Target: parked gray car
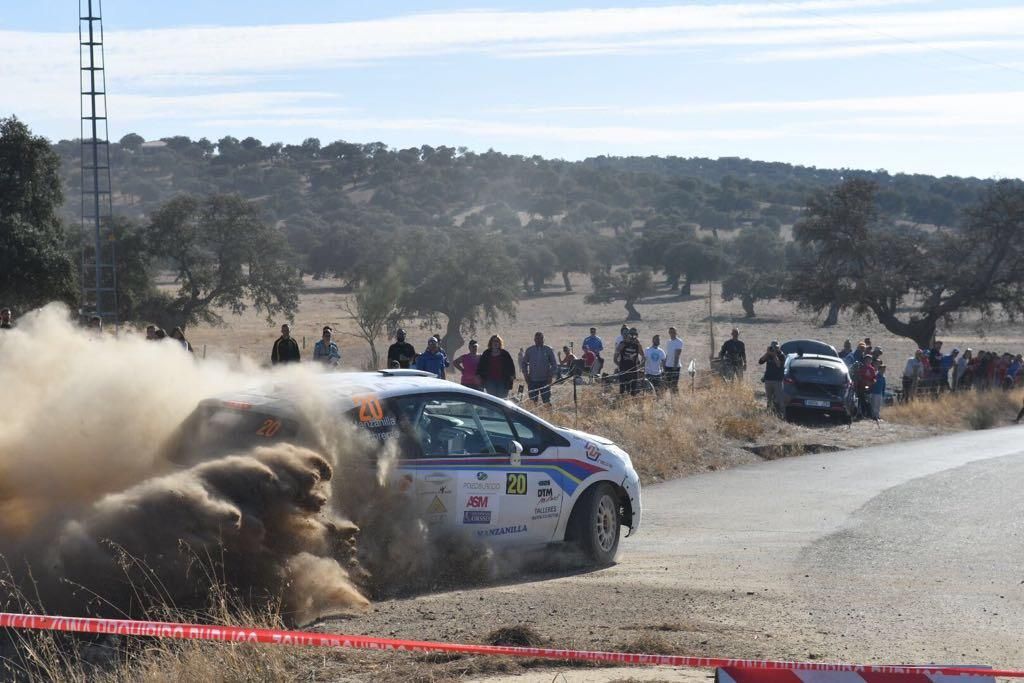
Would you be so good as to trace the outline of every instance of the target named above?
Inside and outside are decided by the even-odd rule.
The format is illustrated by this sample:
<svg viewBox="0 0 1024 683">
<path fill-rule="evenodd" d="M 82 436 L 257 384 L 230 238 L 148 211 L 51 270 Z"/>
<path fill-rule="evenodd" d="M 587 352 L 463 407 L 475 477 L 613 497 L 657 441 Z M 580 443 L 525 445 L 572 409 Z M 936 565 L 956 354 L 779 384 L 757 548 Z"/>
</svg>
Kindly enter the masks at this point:
<svg viewBox="0 0 1024 683">
<path fill-rule="evenodd" d="M 838 356 L 833 348 L 820 342 L 811 342 L 807 340 L 797 340 L 797 342 L 788 342 L 782 346 L 783 352 L 790 351 L 786 357 L 779 410 L 790 421 L 800 414 L 814 413 L 847 424 L 851 423 L 855 412 L 855 397 L 847 366 Z M 813 350 L 817 353 L 806 353 L 805 349 L 809 351 Z M 815 349 L 813 344 L 821 344 Z"/>
</svg>

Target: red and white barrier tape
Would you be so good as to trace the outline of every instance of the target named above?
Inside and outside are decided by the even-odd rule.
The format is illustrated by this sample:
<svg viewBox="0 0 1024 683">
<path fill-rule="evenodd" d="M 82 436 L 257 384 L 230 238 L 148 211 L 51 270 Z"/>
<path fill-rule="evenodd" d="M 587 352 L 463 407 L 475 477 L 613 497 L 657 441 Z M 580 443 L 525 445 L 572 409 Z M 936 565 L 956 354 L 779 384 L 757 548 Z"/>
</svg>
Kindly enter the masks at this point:
<svg viewBox="0 0 1024 683">
<path fill-rule="evenodd" d="M 48 616 L 7 613 L 0 613 L 0 628 L 60 631 L 68 632 L 240 643 L 258 643 L 310 647 L 336 647 L 358 649 L 522 657 L 585 662 L 705 668 L 727 667 L 744 669 L 841 672 L 883 674 L 969 676 L 1024 678 L 1024 670 L 1003 670 L 956 667 L 885 665 L 856 665 L 815 662 L 799 662 L 735 659 L 615 652 L 445 643 L 311 632 L 166 622 Z"/>
</svg>

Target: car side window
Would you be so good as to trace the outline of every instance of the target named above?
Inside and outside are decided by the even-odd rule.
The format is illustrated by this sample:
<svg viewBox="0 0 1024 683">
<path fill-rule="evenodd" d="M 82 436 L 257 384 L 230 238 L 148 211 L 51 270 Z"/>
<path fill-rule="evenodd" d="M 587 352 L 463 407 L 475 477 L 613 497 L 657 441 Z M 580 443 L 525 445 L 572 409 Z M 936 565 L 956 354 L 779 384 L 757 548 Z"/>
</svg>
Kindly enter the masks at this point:
<svg viewBox="0 0 1024 683">
<path fill-rule="evenodd" d="M 417 442 L 424 458 L 455 457 L 479 455 L 493 455 L 497 452 L 484 425 L 481 415 L 481 407 L 456 397 L 438 396 L 410 396 L 393 399 L 404 426 Z"/>
<path fill-rule="evenodd" d="M 549 447 L 561 446 L 565 447 L 569 446 L 569 442 L 546 427 L 514 411 L 508 411 L 510 421 L 512 424 L 516 439 L 520 442 L 524 450 L 524 455 L 540 455 Z"/>
</svg>

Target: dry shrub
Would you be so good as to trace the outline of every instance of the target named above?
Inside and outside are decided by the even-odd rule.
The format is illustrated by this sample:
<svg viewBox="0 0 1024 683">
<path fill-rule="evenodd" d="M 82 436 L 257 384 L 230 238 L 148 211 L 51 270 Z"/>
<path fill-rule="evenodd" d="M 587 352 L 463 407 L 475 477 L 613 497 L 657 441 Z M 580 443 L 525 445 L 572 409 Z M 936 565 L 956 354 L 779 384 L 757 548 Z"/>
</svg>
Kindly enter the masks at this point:
<svg viewBox="0 0 1024 683">
<path fill-rule="evenodd" d="M 645 632 L 628 641 L 621 644 L 617 650 L 622 652 L 640 654 L 654 654 L 667 655 L 676 654 L 677 650 L 666 638 L 658 633 Z"/>
<path fill-rule="evenodd" d="M 896 405 L 883 411 L 884 418 L 897 423 L 934 426 L 950 430 L 978 430 L 991 428 L 1008 422 L 1015 417 L 1024 397 L 1024 390 L 1004 391 L 995 390 L 984 392 L 969 391 L 963 392 L 946 392 L 934 399 L 923 397 L 908 403 Z"/>
<path fill-rule="evenodd" d="M 754 440 L 768 430 L 780 428 L 778 420 L 767 412 L 756 398 L 752 387 L 742 383 L 730 384 L 715 382 L 691 392 L 684 380 L 679 394 L 647 395 L 636 397 L 620 397 L 615 389 L 606 393 L 596 386 L 579 387 L 579 406 L 578 429 L 612 439 L 631 455 L 635 467 L 645 482 L 674 478 L 689 473 L 728 466 L 730 462 L 724 448 L 730 439 Z M 570 406 L 551 418 L 560 424 L 573 425 L 572 398 L 559 396 L 560 404 Z"/>
</svg>

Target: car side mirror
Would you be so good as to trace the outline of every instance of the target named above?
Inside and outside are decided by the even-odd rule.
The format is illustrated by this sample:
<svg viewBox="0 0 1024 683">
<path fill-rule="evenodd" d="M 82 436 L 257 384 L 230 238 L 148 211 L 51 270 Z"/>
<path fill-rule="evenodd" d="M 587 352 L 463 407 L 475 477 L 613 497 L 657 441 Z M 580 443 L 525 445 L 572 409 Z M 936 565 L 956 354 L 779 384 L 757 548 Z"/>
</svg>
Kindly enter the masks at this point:
<svg viewBox="0 0 1024 683">
<path fill-rule="evenodd" d="M 510 463 L 517 466 L 521 464 L 522 456 L 524 449 L 522 444 L 516 440 L 512 440 L 509 445 L 510 459 Z"/>
</svg>

